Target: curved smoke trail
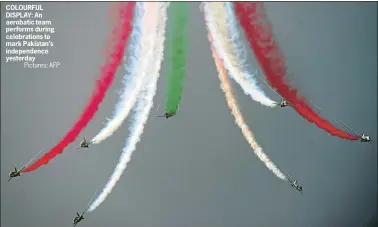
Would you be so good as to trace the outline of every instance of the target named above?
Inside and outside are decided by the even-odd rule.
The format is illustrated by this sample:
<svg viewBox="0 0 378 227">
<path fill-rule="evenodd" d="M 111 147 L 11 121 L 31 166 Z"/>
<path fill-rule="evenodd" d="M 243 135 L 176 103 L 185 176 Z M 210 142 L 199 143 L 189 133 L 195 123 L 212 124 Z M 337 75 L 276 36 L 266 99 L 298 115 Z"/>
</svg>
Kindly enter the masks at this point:
<svg viewBox="0 0 378 227">
<path fill-rule="evenodd" d="M 122 60 L 125 47 L 132 29 L 132 24 L 135 2 L 120 3 L 118 7 L 119 12 L 117 13 L 118 19 L 115 26 L 112 31 L 112 34 L 106 49 L 107 58 L 100 70 L 100 79 L 96 81 L 96 87 L 89 102 L 81 114 L 79 118 L 59 143 L 53 147 L 50 151 L 37 160 L 31 165 L 23 170 L 22 172 L 27 172 L 34 171 L 42 165 L 46 164 L 57 155 L 63 152 L 64 148 L 74 141 L 76 138 L 94 116 L 107 91 L 114 80 L 115 74 Z"/>
<path fill-rule="evenodd" d="M 249 73 L 245 63 L 243 64 L 246 58 L 243 54 L 240 49 L 241 44 L 240 43 L 239 35 L 235 26 L 235 22 L 232 13 L 230 16 L 230 4 L 218 2 L 205 2 L 204 7 L 206 22 L 208 29 L 213 37 L 213 44 L 217 50 L 224 62 L 226 67 L 230 72 L 231 76 L 242 88 L 245 94 L 250 95 L 252 99 L 268 107 L 276 107 L 278 103 L 268 98 L 261 88 L 258 87 L 255 75 Z"/>
<path fill-rule="evenodd" d="M 153 53 L 152 48 L 154 44 L 154 40 L 156 39 L 156 33 L 151 31 L 152 27 L 147 27 L 143 25 L 150 22 L 152 16 L 148 14 L 154 12 L 143 12 L 143 2 L 136 3 L 136 16 L 139 17 L 135 19 L 134 36 L 133 45 L 131 49 L 129 65 L 131 66 L 129 71 L 126 74 L 123 82 L 125 86 L 123 91 L 120 96 L 120 99 L 116 105 L 113 116 L 95 137 L 91 141 L 91 143 L 98 144 L 100 143 L 112 135 L 122 124 L 127 117 L 135 103 L 139 93 L 142 88 L 143 82 L 146 76 L 146 69 L 149 63 L 148 61 L 151 57 Z M 154 15 L 157 15 L 155 11 Z"/>
<path fill-rule="evenodd" d="M 301 97 L 296 93 L 298 93 L 297 89 L 290 87 L 285 78 L 287 72 L 285 58 L 273 33 L 271 24 L 266 15 L 263 3 L 241 2 L 235 2 L 234 5 L 236 17 L 238 18 L 240 24 L 244 31 L 250 46 L 254 53 L 264 73 L 272 88 L 276 89 L 279 94 L 290 103 L 297 112 L 308 121 L 315 124 L 318 127 L 326 131 L 332 135 L 349 140 L 358 140 L 360 137 L 349 134 L 335 127 L 329 122 L 314 111 L 308 103 Z"/>
<path fill-rule="evenodd" d="M 237 101 L 234 96 L 232 89 L 231 83 L 227 75 L 226 70 L 220 57 L 216 51 L 215 46 L 211 45 L 212 53 L 218 72 L 218 76 L 221 82 L 221 87 L 226 97 L 227 104 L 231 111 L 235 119 L 236 124 L 238 125 L 241 130 L 243 135 L 247 141 L 250 145 L 254 152 L 258 157 L 265 165 L 268 169 L 272 171 L 279 179 L 287 181 L 287 178 L 279 169 L 269 158 L 263 151 L 255 139 L 253 134 L 246 123 L 245 124 L 244 118 L 239 108 Z M 209 34 L 208 38 L 211 44 L 212 43 L 212 38 L 210 34 Z"/>
<path fill-rule="evenodd" d="M 154 4 L 159 6 L 160 10 L 158 22 L 158 35 L 156 43 L 156 47 L 154 50 L 154 58 L 150 58 L 149 62 L 152 67 L 149 67 L 148 72 L 149 77 L 146 79 L 145 83 L 146 87 L 141 91 L 137 105 L 134 110 L 135 111 L 133 121 L 130 127 L 130 134 L 126 141 L 126 145 L 122 153 L 118 164 L 108 182 L 101 193 L 91 205 L 90 204 L 89 212 L 91 212 L 97 208 L 106 198 L 109 195 L 126 168 L 128 163 L 131 159 L 131 157 L 136 148 L 136 145 L 139 141 L 142 134 L 150 112 L 153 106 L 153 99 L 156 93 L 157 81 L 159 77 L 159 73 L 163 56 L 165 34 L 166 18 L 166 13 L 169 3 L 154 2 L 150 3 L 145 3 L 147 8 Z"/>
</svg>

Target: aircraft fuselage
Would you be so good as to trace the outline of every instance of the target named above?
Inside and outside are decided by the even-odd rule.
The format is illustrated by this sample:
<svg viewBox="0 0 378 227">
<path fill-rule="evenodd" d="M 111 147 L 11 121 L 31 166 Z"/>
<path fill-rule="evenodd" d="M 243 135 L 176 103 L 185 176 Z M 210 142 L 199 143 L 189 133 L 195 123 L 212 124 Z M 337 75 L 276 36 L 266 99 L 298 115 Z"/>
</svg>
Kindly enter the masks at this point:
<svg viewBox="0 0 378 227">
<path fill-rule="evenodd" d="M 20 172 L 20 171 L 16 172 L 11 172 L 9 173 L 9 177 L 12 178 L 17 177 L 21 175 Z"/>
<path fill-rule="evenodd" d="M 371 140 L 370 136 L 366 136 L 365 135 L 361 136 L 360 140 L 361 138 L 361 142 L 371 142 Z"/>
<path fill-rule="evenodd" d="M 80 221 L 84 219 L 82 216 L 77 216 L 79 217 L 75 217 L 73 221 L 73 225 L 76 226 Z"/>
</svg>

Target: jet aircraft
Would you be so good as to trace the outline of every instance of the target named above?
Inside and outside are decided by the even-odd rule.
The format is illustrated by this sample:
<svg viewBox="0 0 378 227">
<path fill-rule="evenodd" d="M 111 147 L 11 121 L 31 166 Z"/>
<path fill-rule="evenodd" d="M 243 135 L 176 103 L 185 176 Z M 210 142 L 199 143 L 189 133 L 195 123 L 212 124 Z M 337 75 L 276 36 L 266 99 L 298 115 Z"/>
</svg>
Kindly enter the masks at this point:
<svg viewBox="0 0 378 227">
<path fill-rule="evenodd" d="M 93 143 L 92 142 L 88 142 L 86 141 L 86 137 L 84 137 L 84 140 L 80 142 L 80 143 L 76 148 L 76 149 L 85 148 L 89 148 L 89 145 Z"/>
<path fill-rule="evenodd" d="M 303 188 L 297 181 L 297 180 L 292 181 L 290 178 L 289 181 L 292 187 L 296 188 L 295 189 L 303 194 Z"/>
<path fill-rule="evenodd" d="M 84 215 L 88 209 L 96 193 L 97 192 L 95 192 L 92 197 L 88 204 L 87 205 L 86 209 L 85 209 L 81 215 L 77 212 L 76 214 L 78 215 L 73 219 L 73 225 L 74 227 L 80 222 L 83 220 L 84 220 Z"/>
<path fill-rule="evenodd" d="M 165 112 L 164 115 L 160 116 L 157 117 L 165 117 L 167 119 L 177 114 L 175 113 L 169 113 Z"/>
<path fill-rule="evenodd" d="M 298 191 L 302 193 L 303 196 L 303 187 L 299 184 L 297 180 L 293 180 L 291 176 L 286 171 L 287 176 L 288 176 L 287 178 L 291 186 L 294 188 Z"/>
<path fill-rule="evenodd" d="M 360 142 L 368 142 L 373 144 L 373 143 L 370 136 L 366 135 L 363 133 L 360 137 Z"/>
<path fill-rule="evenodd" d="M 73 220 L 73 225 L 74 227 L 85 218 L 83 217 L 84 213 L 84 212 L 80 215 L 78 212 L 77 215 Z"/>
<path fill-rule="evenodd" d="M 14 165 L 14 171 L 11 171 L 9 174 L 9 176 L 8 183 L 11 179 L 21 176 L 21 172 L 37 157 L 42 151 L 43 149 L 35 156 L 24 166 L 19 170 L 17 170 L 17 169 Z"/>
<path fill-rule="evenodd" d="M 14 165 L 14 171 L 12 171 L 9 173 L 9 177 L 8 181 L 10 181 L 12 179 L 21 175 L 21 171 L 27 166 L 25 166 L 19 170 L 17 170 L 17 169 Z"/>
<path fill-rule="evenodd" d="M 284 108 L 282 107 L 292 106 L 291 103 L 287 102 L 289 101 L 283 100 L 282 100 L 280 104 L 280 107 Z"/>
<path fill-rule="evenodd" d="M 176 112 L 172 113 L 165 112 L 164 115 L 158 116 L 156 117 L 165 117 L 167 119 L 176 115 Z M 158 105 L 158 107 L 156 111 L 156 113 L 159 109 L 160 105 Z M 180 107 L 177 107 L 177 112 L 179 108 Z"/>
</svg>

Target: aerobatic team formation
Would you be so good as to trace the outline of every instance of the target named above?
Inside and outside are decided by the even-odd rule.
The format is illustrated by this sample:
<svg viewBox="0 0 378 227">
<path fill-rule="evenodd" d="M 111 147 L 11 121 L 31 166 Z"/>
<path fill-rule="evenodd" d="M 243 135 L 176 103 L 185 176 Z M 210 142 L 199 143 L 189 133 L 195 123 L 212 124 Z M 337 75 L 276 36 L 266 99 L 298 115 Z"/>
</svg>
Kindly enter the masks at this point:
<svg viewBox="0 0 378 227">
<path fill-rule="evenodd" d="M 26 173 L 35 171 L 40 167 L 47 164 L 64 150 L 69 144 L 73 143 L 95 114 L 107 91 L 114 80 L 117 69 L 121 65 L 123 58 L 128 59 L 125 63 L 126 73 L 123 80 L 124 86 L 112 116 L 101 130 L 90 140 L 84 139 L 76 148 L 89 148 L 106 140 L 118 129 L 133 110 L 129 133 L 119 161 L 113 173 L 99 195 L 94 194 L 83 213 L 76 216 L 73 221 L 74 227 L 83 220 L 85 212 L 92 212 L 104 202 L 125 170 L 140 139 L 152 108 L 164 52 L 164 43 L 168 45 L 166 60 L 170 63 L 167 75 L 167 89 L 165 107 L 165 113 L 161 117 L 168 119 L 177 115 L 185 82 L 188 45 L 188 2 L 123 2 L 117 4 L 117 14 L 107 48 L 106 59 L 100 69 L 100 75 L 90 100 L 73 126 L 59 142 L 49 151 L 33 162 L 39 154 L 21 169 L 15 168 L 9 175 L 9 180 Z M 226 102 L 240 130 L 256 155 L 274 175 L 286 182 L 303 194 L 303 187 L 286 172 L 278 168 L 266 154 L 256 140 L 252 131 L 245 121 L 233 92 L 229 76 L 255 101 L 268 108 L 279 108 L 291 107 L 304 118 L 326 132 L 342 139 L 373 143 L 369 135 L 359 133 L 332 115 L 332 120 L 339 125 L 340 130 L 318 114 L 324 110 L 312 101 L 299 96 L 297 90 L 289 85 L 286 78 L 286 67 L 285 58 L 272 32 L 272 26 L 266 16 L 263 2 L 203 2 L 200 7 L 204 13 L 208 39 Z M 244 47 L 237 27 L 239 23 L 262 73 L 250 72 L 247 67 Z M 282 98 L 279 102 L 273 100 L 266 95 L 258 83 L 257 76 Z M 259 74 L 265 74 L 265 81 Z"/>
</svg>

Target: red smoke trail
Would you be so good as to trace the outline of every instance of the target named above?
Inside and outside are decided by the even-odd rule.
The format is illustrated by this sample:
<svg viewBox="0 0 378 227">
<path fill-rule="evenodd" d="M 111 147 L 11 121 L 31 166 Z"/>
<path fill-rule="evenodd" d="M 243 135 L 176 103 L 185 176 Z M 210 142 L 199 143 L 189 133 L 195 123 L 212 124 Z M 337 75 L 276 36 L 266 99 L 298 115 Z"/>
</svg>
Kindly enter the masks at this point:
<svg viewBox="0 0 378 227">
<path fill-rule="evenodd" d="M 235 2 L 234 5 L 236 15 L 245 33 L 249 43 L 260 65 L 272 87 L 276 89 L 278 93 L 282 95 L 284 99 L 293 104 L 293 108 L 301 115 L 310 122 L 312 122 L 319 127 L 333 135 L 349 140 L 356 140 L 360 138 L 358 137 L 347 133 L 341 130 L 336 128 L 326 120 L 322 118 L 306 103 L 304 99 L 297 96 L 297 90 L 289 87 L 288 83 L 285 80 L 286 69 L 285 66 L 285 59 L 276 40 L 274 39 L 272 31 L 272 26 L 265 15 L 263 3 L 241 2 Z"/>
<path fill-rule="evenodd" d="M 21 172 L 27 172 L 34 171 L 42 165 L 46 164 L 57 155 L 63 152 L 64 148 L 74 141 L 76 138 L 93 117 L 97 110 L 99 105 L 102 101 L 107 91 L 114 79 L 117 70 L 122 60 L 125 47 L 132 29 L 132 22 L 135 2 L 123 2 L 118 7 L 118 15 L 119 15 L 117 23 L 112 31 L 112 35 L 109 40 L 108 48 L 106 50 L 107 58 L 108 58 L 100 69 L 100 79 L 96 81 L 96 87 L 89 102 L 79 118 L 71 129 L 60 142 L 47 153 L 28 167 Z"/>
</svg>

